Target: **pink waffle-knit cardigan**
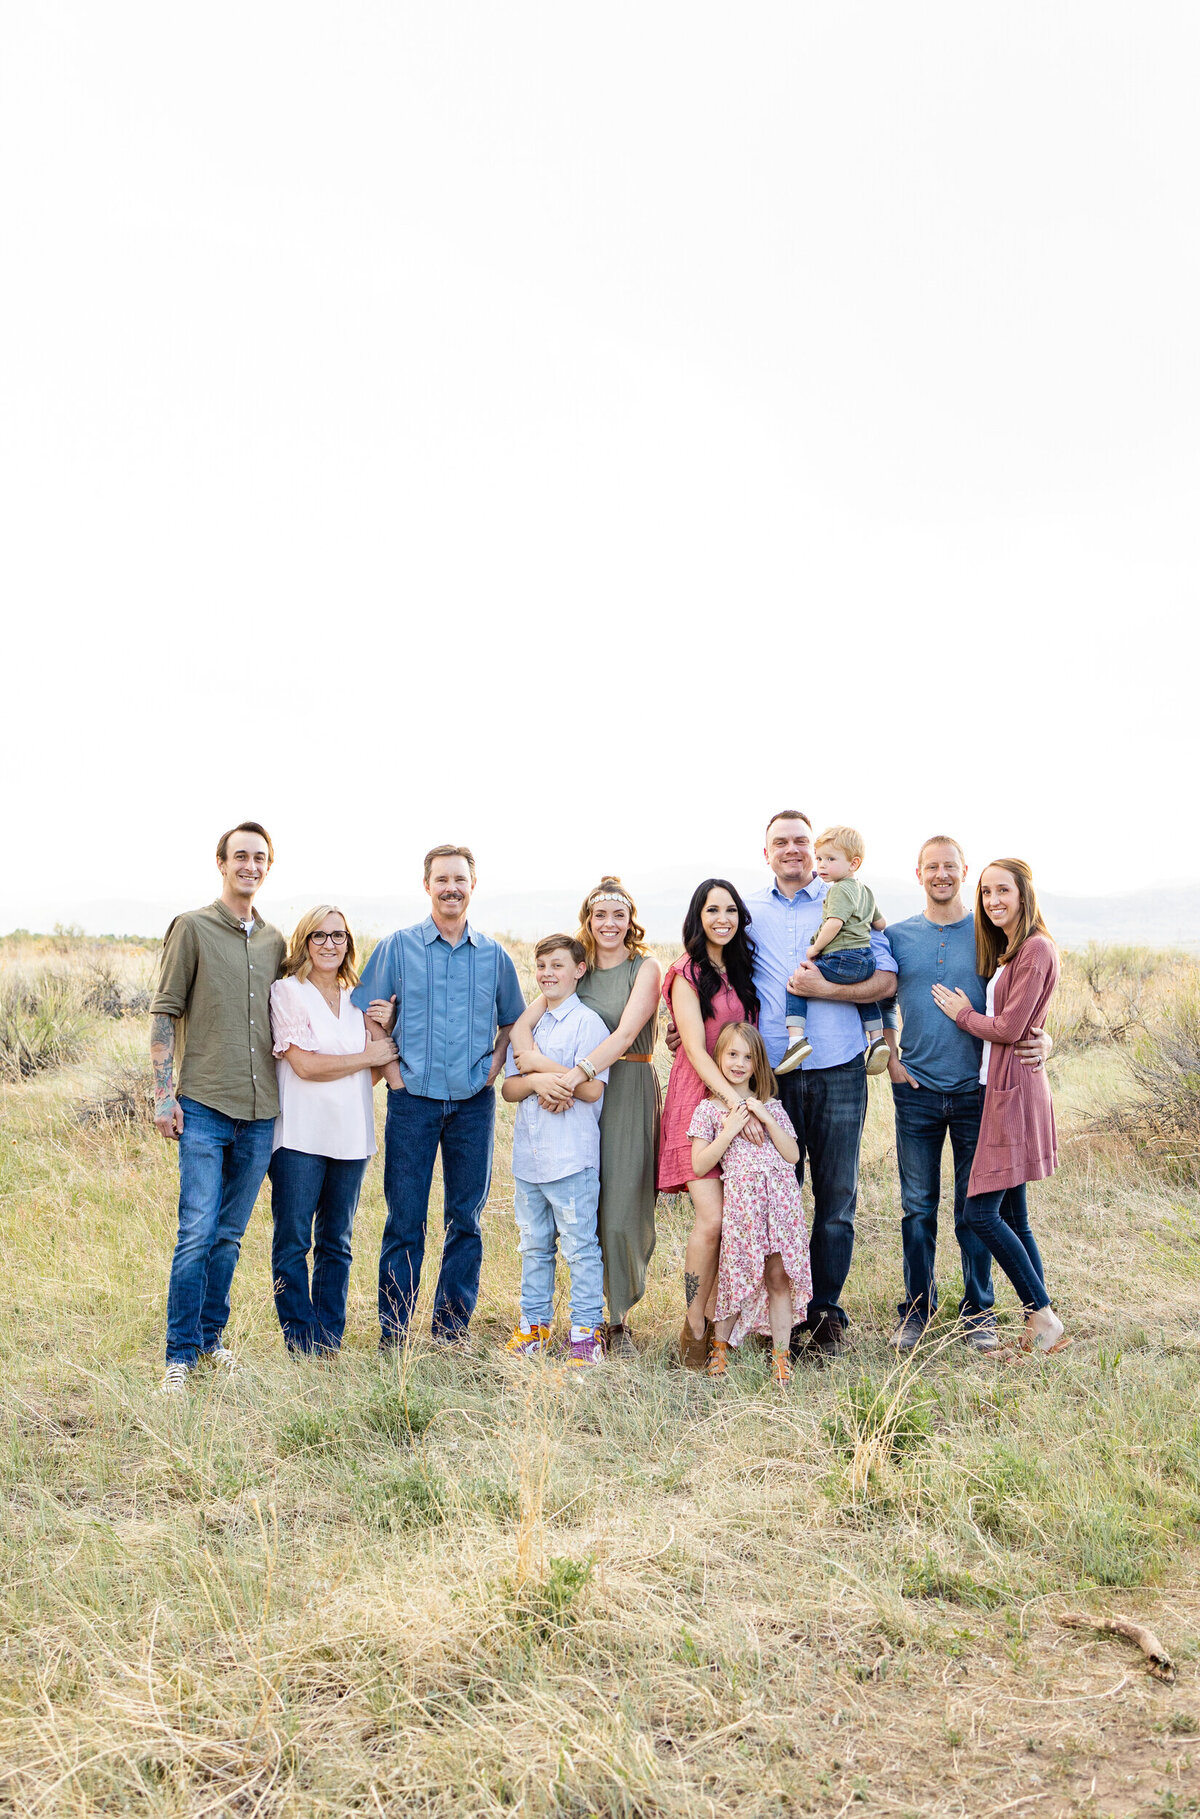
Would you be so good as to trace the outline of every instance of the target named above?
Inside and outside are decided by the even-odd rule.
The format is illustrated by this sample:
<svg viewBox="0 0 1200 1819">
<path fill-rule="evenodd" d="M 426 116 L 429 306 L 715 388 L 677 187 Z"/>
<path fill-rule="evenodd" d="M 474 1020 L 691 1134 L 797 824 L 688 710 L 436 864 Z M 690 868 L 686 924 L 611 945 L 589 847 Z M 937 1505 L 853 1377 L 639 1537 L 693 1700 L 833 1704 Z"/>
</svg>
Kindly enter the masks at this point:
<svg viewBox="0 0 1200 1819">
<path fill-rule="evenodd" d="M 1051 1094 L 1045 1069 L 1022 1066 L 1014 1048 L 1035 1025 L 1040 1026 L 1058 980 L 1059 965 L 1056 947 L 1049 937 L 1035 934 L 1027 938 L 997 980 L 993 1016 L 982 1015 L 967 1007 L 959 1011 L 955 1022 L 973 1036 L 992 1041 L 981 1126 L 968 1186 L 969 1195 L 988 1193 L 1051 1176 L 1057 1165 L 1056 1133 Z"/>
</svg>

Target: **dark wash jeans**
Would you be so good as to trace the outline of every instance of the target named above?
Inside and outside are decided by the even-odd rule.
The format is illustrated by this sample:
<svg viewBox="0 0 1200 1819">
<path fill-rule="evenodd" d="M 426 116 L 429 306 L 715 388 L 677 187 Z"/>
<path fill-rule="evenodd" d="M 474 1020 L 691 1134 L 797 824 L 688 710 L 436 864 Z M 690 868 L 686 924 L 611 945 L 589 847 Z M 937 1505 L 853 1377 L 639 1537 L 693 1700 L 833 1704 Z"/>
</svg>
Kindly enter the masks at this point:
<svg viewBox="0 0 1200 1819">
<path fill-rule="evenodd" d="M 824 951 L 814 962 L 822 977 L 834 984 L 858 984 L 873 976 L 876 968 L 873 954 L 869 946 L 862 949 L 846 949 L 830 954 Z M 881 1026 L 884 1009 L 880 1004 L 858 1004 L 857 1009 L 864 1027 Z M 785 998 L 785 1017 L 807 1019 L 807 999 L 788 991 Z"/>
<path fill-rule="evenodd" d="M 1028 1221 L 1026 1185 L 1021 1185 L 967 1198 L 964 1219 L 1006 1273 L 1025 1309 L 1043 1309 L 1051 1304 L 1045 1285 L 1043 1264 Z"/>
<path fill-rule="evenodd" d="M 212 1351 L 219 1343 L 230 1313 L 229 1294 L 242 1240 L 270 1159 L 275 1120 L 236 1120 L 186 1097 L 179 1100 L 184 1124 L 178 1143 L 180 1180 L 179 1229 L 170 1272 L 167 1308 L 166 1360 L 194 1367 L 199 1353 Z"/>
<path fill-rule="evenodd" d="M 445 1240 L 432 1317 L 434 1338 L 456 1338 L 465 1335 L 477 1298 L 482 1256 L 481 1217 L 490 1187 L 495 1108 L 495 1089 L 489 1086 L 467 1099 L 441 1101 L 389 1088 L 385 1135 L 384 1191 L 387 1208 L 379 1268 L 379 1317 L 384 1343 L 400 1340 L 408 1325 L 420 1284 L 434 1163 L 440 1145 L 442 1160 Z"/>
<path fill-rule="evenodd" d="M 860 1147 L 867 1107 L 867 1079 L 862 1056 L 836 1067 L 795 1071 L 778 1079 L 779 1096 L 796 1130 L 801 1153 L 795 1170 L 798 1182 L 803 1183 L 806 1152 L 811 1170 L 814 1212 L 810 1243 L 813 1295 L 805 1324 L 812 1329 L 824 1315 L 844 1326 L 847 1318 L 838 1301 L 848 1275 L 853 1251 Z"/>
<path fill-rule="evenodd" d="M 367 1159 L 334 1159 L 281 1147 L 274 1152 L 269 1169 L 272 1186 L 272 1273 L 276 1310 L 289 1351 L 337 1351 L 344 1332 L 351 1260 L 351 1235 Z M 308 1252 L 314 1251 L 310 1286 Z"/>
<path fill-rule="evenodd" d="M 968 1182 L 979 1133 L 983 1101 L 982 1087 L 949 1093 L 892 1082 L 902 1217 L 902 1236 L 905 1300 L 898 1308 L 902 1319 L 915 1310 L 928 1322 L 938 1304 L 935 1263 L 942 1158 L 946 1136 L 950 1137 L 954 1170 L 953 1216 L 955 1236 L 960 1247 L 964 1290 L 958 1313 L 965 1320 L 977 1318 L 994 1306 L 990 1251 L 963 1219 Z"/>
</svg>

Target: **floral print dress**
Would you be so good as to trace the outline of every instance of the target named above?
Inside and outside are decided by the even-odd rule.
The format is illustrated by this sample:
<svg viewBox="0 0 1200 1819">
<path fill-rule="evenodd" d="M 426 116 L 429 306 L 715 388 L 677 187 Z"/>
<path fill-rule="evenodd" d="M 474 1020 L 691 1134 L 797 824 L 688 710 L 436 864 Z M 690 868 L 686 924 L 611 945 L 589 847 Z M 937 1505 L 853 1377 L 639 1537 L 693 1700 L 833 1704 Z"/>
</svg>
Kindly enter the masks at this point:
<svg viewBox="0 0 1200 1819">
<path fill-rule="evenodd" d="M 729 1340 L 736 1347 L 753 1331 L 770 1336 L 768 1300 L 764 1279 L 765 1258 L 779 1252 L 791 1283 L 794 1326 L 804 1322 L 812 1292 L 808 1239 L 795 1167 L 785 1161 L 769 1138 L 757 1146 L 740 1132 L 725 1151 L 719 1168 L 723 1179 L 723 1217 L 715 1319 L 739 1315 Z M 719 1132 L 728 1108 L 708 1097 L 694 1110 L 688 1136 L 712 1143 Z M 764 1107 L 782 1131 L 794 1138 L 796 1133 L 779 1099 L 771 1099 Z"/>
</svg>

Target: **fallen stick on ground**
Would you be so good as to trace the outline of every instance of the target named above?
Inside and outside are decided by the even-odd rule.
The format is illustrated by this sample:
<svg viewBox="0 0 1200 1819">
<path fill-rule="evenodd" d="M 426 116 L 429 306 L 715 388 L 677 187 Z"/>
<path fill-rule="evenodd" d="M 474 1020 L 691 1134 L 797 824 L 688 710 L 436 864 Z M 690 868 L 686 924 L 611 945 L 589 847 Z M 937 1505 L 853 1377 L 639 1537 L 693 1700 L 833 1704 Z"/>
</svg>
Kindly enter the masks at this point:
<svg viewBox="0 0 1200 1819">
<path fill-rule="evenodd" d="M 1174 1683 L 1175 1669 L 1173 1661 L 1154 1633 L 1147 1628 L 1128 1620 L 1116 1618 L 1094 1618 L 1078 1613 L 1062 1613 L 1057 1620 L 1066 1627 L 1099 1631 L 1118 1635 L 1132 1642 L 1141 1649 L 1146 1658 L 1147 1668 L 1151 1675 L 1167 1683 Z"/>
</svg>

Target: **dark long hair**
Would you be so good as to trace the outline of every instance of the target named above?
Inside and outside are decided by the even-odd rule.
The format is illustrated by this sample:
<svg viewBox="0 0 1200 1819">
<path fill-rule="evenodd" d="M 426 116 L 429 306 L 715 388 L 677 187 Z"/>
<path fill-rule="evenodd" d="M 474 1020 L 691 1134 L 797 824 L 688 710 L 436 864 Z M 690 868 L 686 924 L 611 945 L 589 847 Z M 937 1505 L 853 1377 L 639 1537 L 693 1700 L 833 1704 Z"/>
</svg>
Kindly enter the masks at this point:
<svg viewBox="0 0 1200 1819">
<path fill-rule="evenodd" d="M 747 1022 L 757 1022 L 760 1006 L 753 980 L 753 968 L 757 950 L 749 932 L 752 918 L 735 886 L 726 879 L 710 878 L 702 882 L 693 893 L 683 924 L 683 944 L 694 965 L 696 986 L 703 1018 L 707 1021 L 712 1015 L 713 999 L 723 983 L 709 956 L 701 915 L 709 892 L 716 888 L 726 891 L 737 907 L 738 929 L 724 950 L 728 982 L 739 996 Z"/>
</svg>

